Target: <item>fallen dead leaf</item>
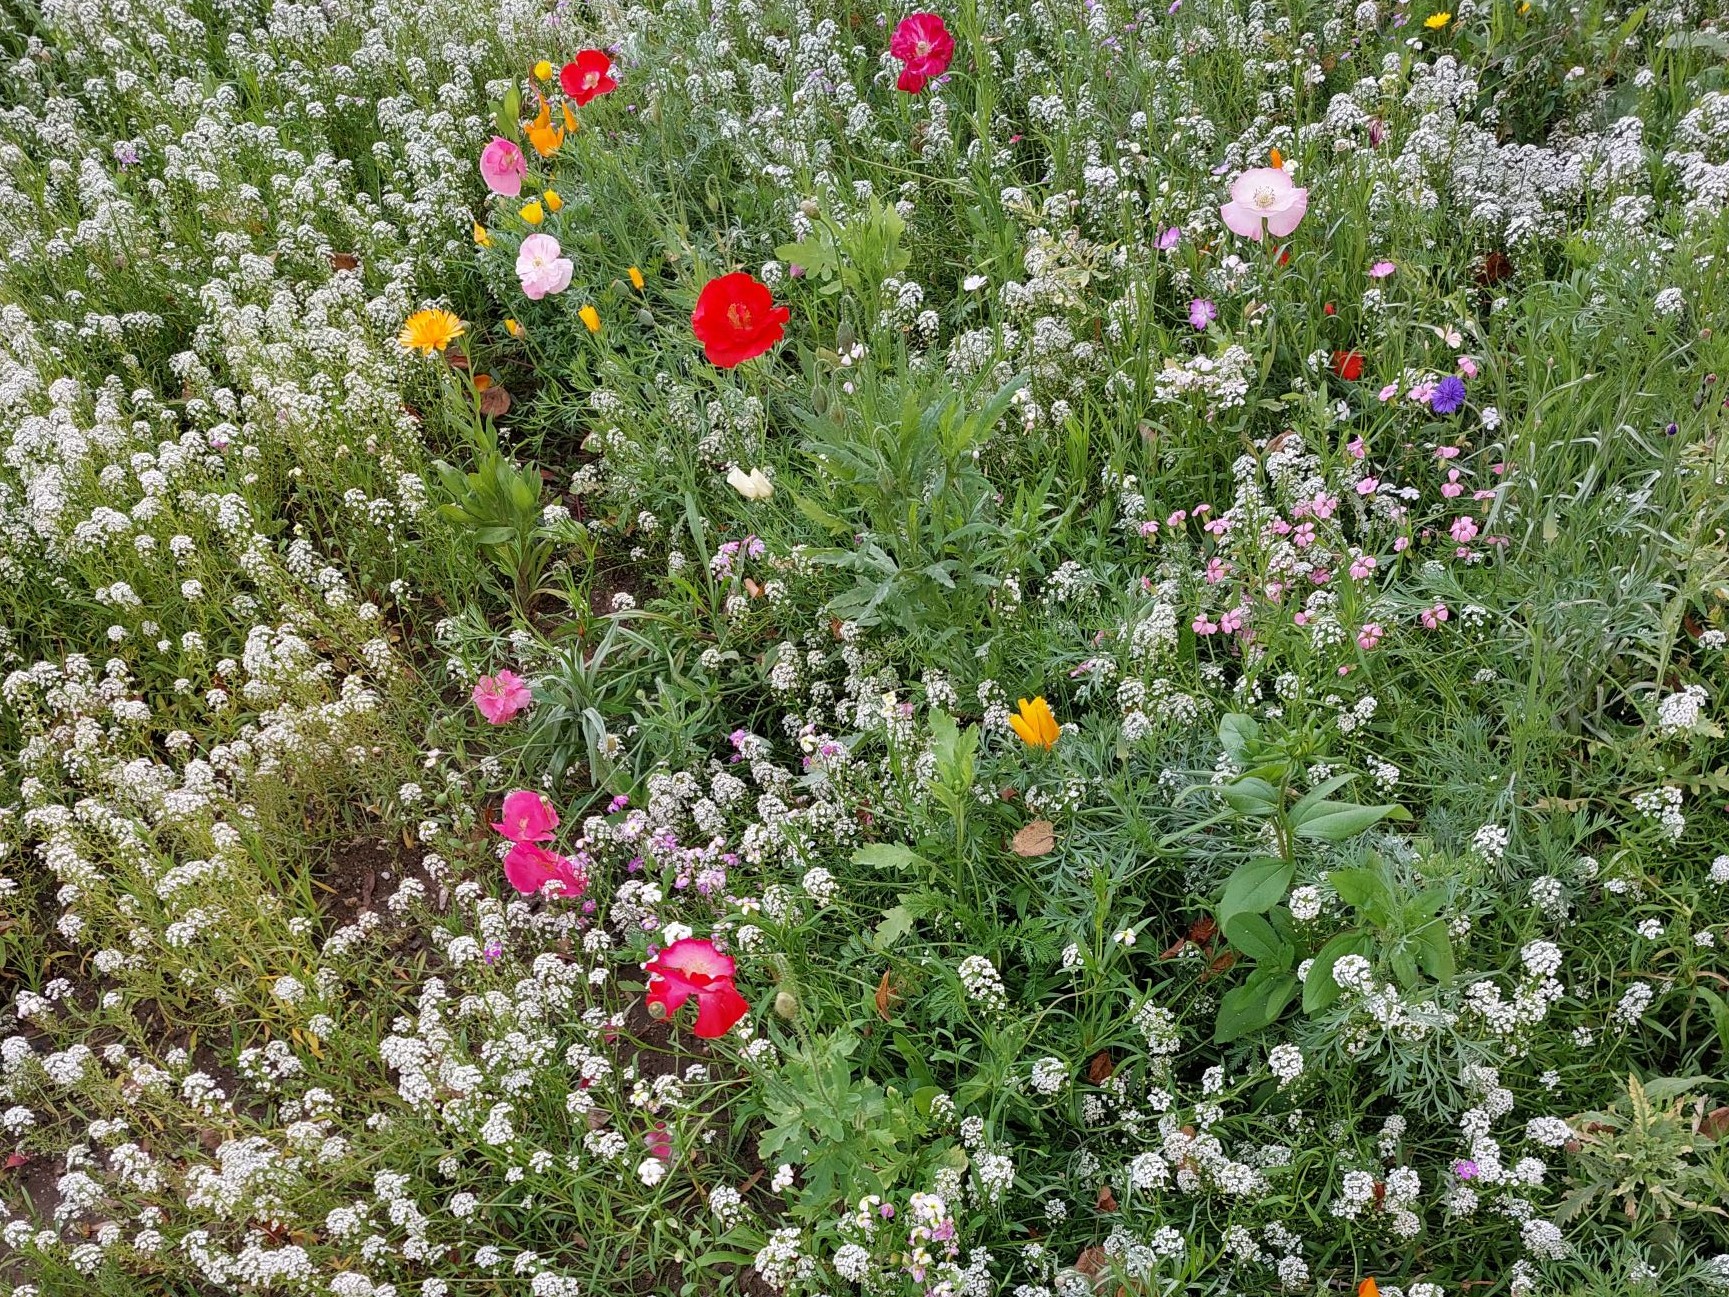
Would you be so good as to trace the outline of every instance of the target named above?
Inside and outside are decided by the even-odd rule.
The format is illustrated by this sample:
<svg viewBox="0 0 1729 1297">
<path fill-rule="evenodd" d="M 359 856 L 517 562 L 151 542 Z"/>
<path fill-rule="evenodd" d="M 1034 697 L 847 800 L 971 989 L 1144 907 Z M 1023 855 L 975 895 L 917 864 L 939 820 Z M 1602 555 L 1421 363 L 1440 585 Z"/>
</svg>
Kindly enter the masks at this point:
<svg viewBox="0 0 1729 1297">
<path fill-rule="evenodd" d="M 360 264 L 359 258 L 354 253 L 332 253 L 329 258 L 332 269 L 339 271 L 351 271 L 357 269 Z"/>
<path fill-rule="evenodd" d="M 1114 1062 L 1108 1052 L 1101 1050 L 1093 1056 L 1089 1063 L 1087 1073 L 1089 1082 L 1095 1085 L 1100 1085 L 1114 1074 Z"/>
<path fill-rule="evenodd" d="M 494 384 L 489 386 L 480 393 L 478 405 L 482 414 L 494 418 L 501 417 L 511 409 L 512 400 L 508 391 L 501 386 Z"/>
<path fill-rule="evenodd" d="M 1096 1200 L 1097 1209 L 1102 1212 L 1118 1212 L 1118 1205 L 1111 1188 L 1107 1183 L 1099 1189 Z"/>
<path fill-rule="evenodd" d="M 885 968 L 875 993 L 875 1007 L 880 1017 L 885 1021 L 891 1020 L 890 1007 L 893 1000 L 898 997 L 891 983 L 890 971 Z"/>
<path fill-rule="evenodd" d="M 1010 848 L 1015 854 L 1024 858 L 1034 858 L 1046 855 L 1054 849 L 1054 826 L 1049 820 L 1037 819 L 1030 822 L 1017 831 L 1010 843 Z"/>
</svg>

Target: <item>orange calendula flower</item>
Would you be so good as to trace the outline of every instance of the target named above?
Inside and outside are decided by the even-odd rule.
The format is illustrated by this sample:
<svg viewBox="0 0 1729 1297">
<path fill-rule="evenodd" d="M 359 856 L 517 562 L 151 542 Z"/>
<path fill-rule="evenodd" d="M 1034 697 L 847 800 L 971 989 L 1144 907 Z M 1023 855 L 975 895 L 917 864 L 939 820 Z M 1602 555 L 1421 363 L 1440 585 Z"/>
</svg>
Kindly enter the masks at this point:
<svg viewBox="0 0 1729 1297">
<path fill-rule="evenodd" d="M 1357 1291 L 1357 1297 L 1379 1297 L 1379 1289 L 1376 1280 L 1372 1277 L 1366 1277 L 1359 1283 Z"/>
<path fill-rule="evenodd" d="M 537 226 L 543 222 L 545 215 L 545 210 L 539 201 L 532 201 L 520 209 L 519 214 L 522 220 L 531 225 Z"/>
<path fill-rule="evenodd" d="M 514 318 L 506 317 L 503 322 L 506 331 L 514 338 L 522 338 L 526 332 L 525 328 Z"/>
<path fill-rule="evenodd" d="M 579 311 L 579 317 L 591 333 L 598 333 L 601 328 L 601 320 L 597 310 L 591 305 L 584 305 Z"/>
<path fill-rule="evenodd" d="M 549 189 L 543 193 L 542 200 L 547 211 L 555 214 L 561 210 L 563 203 L 561 196 L 555 191 Z"/>
<path fill-rule="evenodd" d="M 644 290 L 645 283 L 643 275 L 639 268 L 633 265 L 627 269 L 627 275 L 633 287 L 639 292 Z"/>
<path fill-rule="evenodd" d="M 454 339 L 464 334 L 466 325 L 453 312 L 439 308 L 429 308 L 414 313 L 406 319 L 397 341 L 404 349 L 418 351 L 427 356 L 443 352 Z"/>
<path fill-rule="evenodd" d="M 1062 732 L 1048 703 L 1042 695 L 1030 700 L 1023 698 L 1018 701 L 1018 714 L 1010 715 L 1009 722 L 1014 731 L 1028 746 L 1049 749 L 1055 745 Z"/>
<path fill-rule="evenodd" d="M 476 245 L 482 247 L 491 247 L 493 242 L 490 234 L 484 226 L 478 222 L 473 222 L 473 238 Z"/>
<path fill-rule="evenodd" d="M 524 127 L 524 135 L 540 157 L 549 157 L 558 150 L 564 137 L 565 130 L 552 126 L 550 103 L 542 96 L 539 113 L 533 122 Z M 565 116 L 569 117 L 567 108 Z"/>
</svg>

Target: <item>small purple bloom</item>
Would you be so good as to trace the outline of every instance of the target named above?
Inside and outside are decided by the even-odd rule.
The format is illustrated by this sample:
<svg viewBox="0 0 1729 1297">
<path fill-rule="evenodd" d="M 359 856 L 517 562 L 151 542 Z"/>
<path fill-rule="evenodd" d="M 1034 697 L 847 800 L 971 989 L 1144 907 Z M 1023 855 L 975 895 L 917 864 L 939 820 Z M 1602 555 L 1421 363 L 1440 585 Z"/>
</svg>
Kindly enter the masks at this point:
<svg viewBox="0 0 1729 1297">
<path fill-rule="evenodd" d="M 483 958 L 485 963 L 490 965 L 498 961 L 503 956 L 503 946 L 498 940 L 492 940 L 483 949 Z"/>
<path fill-rule="evenodd" d="M 1471 1159 L 1462 1159 L 1455 1162 L 1452 1169 L 1459 1179 L 1466 1181 L 1476 1178 L 1479 1173 L 1479 1166 Z"/>
<path fill-rule="evenodd" d="M 1172 226 L 1162 231 L 1158 237 L 1156 245 L 1159 251 L 1168 251 L 1176 247 L 1180 240 L 1181 232 L 1179 227 Z"/>
<path fill-rule="evenodd" d="M 1190 301 L 1188 317 L 1191 324 L 1197 331 L 1205 330 L 1210 322 L 1218 317 L 1215 304 L 1209 299 L 1196 298 Z"/>
<path fill-rule="evenodd" d="M 1429 401 L 1431 411 L 1438 414 L 1451 414 L 1461 408 L 1465 402 L 1466 390 L 1464 382 L 1456 376 L 1450 375 L 1441 379 L 1434 389 Z"/>
</svg>

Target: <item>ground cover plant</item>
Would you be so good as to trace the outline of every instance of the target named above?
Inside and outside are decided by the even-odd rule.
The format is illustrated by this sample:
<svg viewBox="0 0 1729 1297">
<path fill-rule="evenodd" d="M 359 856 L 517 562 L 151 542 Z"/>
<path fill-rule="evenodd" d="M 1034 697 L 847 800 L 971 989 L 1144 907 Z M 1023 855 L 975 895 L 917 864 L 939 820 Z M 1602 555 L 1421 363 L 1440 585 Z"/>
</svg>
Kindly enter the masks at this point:
<svg viewBox="0 0 1729 1297">
<path fill-rule="evenodd" d="M 1729 747 L 1721 727 L 1728 632 L 1729 23 L 1714 4 L 1083 0 L 896 10 L 782 0 L 434 5 L 418 0 L 6 0 L 0 14 L 0 1284 L 15 1294 L 650 1295 L 1592 1297 L 1729 1292 Z"/>
</svg>

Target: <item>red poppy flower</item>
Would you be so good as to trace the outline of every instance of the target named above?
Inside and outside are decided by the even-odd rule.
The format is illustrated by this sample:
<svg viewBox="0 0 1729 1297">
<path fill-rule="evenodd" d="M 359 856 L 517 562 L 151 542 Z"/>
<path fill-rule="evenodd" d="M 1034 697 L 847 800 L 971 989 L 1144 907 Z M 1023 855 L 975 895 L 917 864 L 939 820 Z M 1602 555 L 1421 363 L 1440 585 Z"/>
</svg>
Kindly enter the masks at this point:
<svg viewBox="0 0 1729 1297">
<path fill-rule="evenodd" d="M 1332 354 L 1331 367 L 1335 374 L 1346 381 L 1356 382 L 1362 375 L 1365 359 L 1362 353 L 1353 350 L 1349 351 L 1336 351 Z"/>
<path fill-rule="evenodd" d="M 604 51 L 597 49 L 586 49 L 578 52 L 574 60 L 564 65 L 560 73 L 560 85 L 566 95 L 580 106 L 585 105 L 598 96 L 616 89 L 617 84 L 611 75 L 612 61 Z"/>
<path fill-rule="evenodd" d="M 946 71 L 953 57 L 955 44 L 941 17 L 932 13 L 914 13 L 901 20 L 891 38 L 889 49 L 891 56 L 902 61 L 905 66 L 897 81 L 897 89 L 911 93 L 921 92 L 928 80 L 939 77 Z"/>
<path fill-rule="evenodd" d="M 708 1040 L 725 1035 L 744 1015 L 750 1007 L 731 981 L 736 966 L 732 958 L 718 951 L 711 940 L 685 938 L 665 948 L 644 967 L 651 977 L 646 1002 L 659 1018 L 672 1015 L 694 994 L 698 1000 L 695 1034 Z"/>
<path fill-rule="evenodd" d="M 783 338 L 783 326 L 791 316 L 788 308 L 775 306 L 770 290 L 747 273 L 737 272 L 711 280 L 701 290 L 692 315 L 692 329 L 704 348 L 707 359 L 720 368 L 732 368 L 769 350 Z"/>
</svg>

